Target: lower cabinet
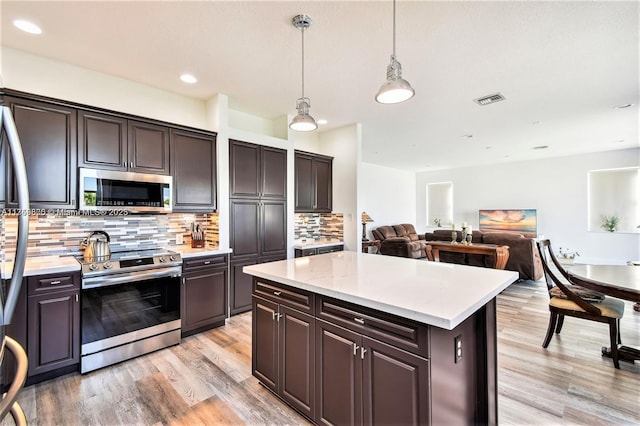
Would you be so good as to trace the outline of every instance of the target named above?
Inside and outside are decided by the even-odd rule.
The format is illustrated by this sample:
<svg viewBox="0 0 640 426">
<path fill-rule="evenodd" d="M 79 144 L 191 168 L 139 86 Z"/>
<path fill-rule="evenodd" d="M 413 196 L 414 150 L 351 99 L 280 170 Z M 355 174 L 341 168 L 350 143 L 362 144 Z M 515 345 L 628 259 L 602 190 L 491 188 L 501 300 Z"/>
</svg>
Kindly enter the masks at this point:
<svg viewBox="0 0 640 426">
<path fill-rule="evenodd" d="M 313 248 L 295 249 L 294 254 L 295 258 L 321 254 L 335 252 L 339 251 L 343 251 L 344 247 L 343 245 L 331 245 L 333 246 L 328 246 Z"/>
<path fill-rule="evenodd" d="M 29 360 L 28 377 L 80 363 L 80 305 L 79 301 L 80 281 L 79 274 L 31 276 L 27 278 L 28 291 L 27 312 L 27 352 Z"/>
<path fill-rule="evenodd" d="M 316 325 L 318 363 L 316 367 L 317 411 L 316 423 L 329 425 L 344 424 L 392 424 L 415 425 L 429 423 L 429 361 L 423 358 L 378 341 L 318 319 Z"/>
<path fill-rule="evenodd" d="M 299 412 L 312 420 L 315 416 L 315 320 L 313 316 L 287 306 L 288 302 L 286 298 L 280 299 L 280 303 L 253 295 L 253 326 L 252 367 L 253 374 L 268 388 Z M 278 299 L 278 295 L 274 295 L 274 299 Z"/>
<path fill-rule="evenodd" d="M 253 321 L 252 372 L 263 384 L 291 406 L 317 424 L 328 425 L 392 424 L 413 425 L 430 424 L 432 420 L 431 401 L 431 361 L 429 357 L 429 331 L 428 326 L 277 283 L 255 278 L 253 289 Z"/>
<path fill-rule="evenodd" d="M 182 337 L 219 326 L 224 325 L 228 312 L 228 293 L 227 289 L 228 265 L 227 254 L 217 256 L 205 256 L 194 258 L 188 258 L 183 261 L 183 269 L 181 299 L 181 309 Z"/>
<path fill-rule="evenodd" d="M 232 261 L 230 268 L 230 316 L 251 310 L 252 304 L 252 299 L 253 277 L 242 272 L 243 267 L 256 264 L 282 260 L 286 259 L 286 255 L 266 258 L 254 258 Z"/>
</svg>

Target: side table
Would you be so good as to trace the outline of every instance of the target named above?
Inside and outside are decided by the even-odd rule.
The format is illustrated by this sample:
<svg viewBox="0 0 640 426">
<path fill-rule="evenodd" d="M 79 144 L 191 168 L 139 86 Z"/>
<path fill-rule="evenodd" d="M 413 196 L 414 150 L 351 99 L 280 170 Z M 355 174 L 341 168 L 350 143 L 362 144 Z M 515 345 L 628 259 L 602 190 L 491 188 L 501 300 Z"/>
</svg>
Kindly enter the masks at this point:
<svg viewBox="0 0 640 426">
<path fill-rule="evenodd" d="M 378 254 L 380 253 L 380 247 L 381 241 L 379 240 L 363 240 L 362 243 L 362 253 L 369 253 L 369 247 L 375 247 L 376 250 L 375 253 Z"/>
</svg>

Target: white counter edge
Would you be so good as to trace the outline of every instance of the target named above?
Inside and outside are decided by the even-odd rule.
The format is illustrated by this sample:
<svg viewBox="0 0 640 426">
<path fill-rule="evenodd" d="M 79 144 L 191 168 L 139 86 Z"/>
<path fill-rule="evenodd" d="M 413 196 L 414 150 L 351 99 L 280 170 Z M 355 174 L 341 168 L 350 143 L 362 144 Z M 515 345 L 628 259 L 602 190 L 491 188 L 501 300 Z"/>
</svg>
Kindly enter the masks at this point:
<svg viewBox="0 0 640 426">
<path fill-rule="evenodd" d="M 513 274 L 503 282 L 493 291 L 480 298 L 476 302 L 453 319 L 449 319 L 438 317 L 425 313 L 375 301 L 354 295 L 331 290 L 305 283 L 296 281 L 285 277 L 274 275 L 260 271 L 252 271 L 250 266 L 243 267 L 243 272 L 256 277 L 297 288 L 351 303 L 420 322 L 426 324 L 449 330 L 453 329 L 497 296 L 501 292 L 518 279 L 518 273 L 510 271 Z"/>
</svg>

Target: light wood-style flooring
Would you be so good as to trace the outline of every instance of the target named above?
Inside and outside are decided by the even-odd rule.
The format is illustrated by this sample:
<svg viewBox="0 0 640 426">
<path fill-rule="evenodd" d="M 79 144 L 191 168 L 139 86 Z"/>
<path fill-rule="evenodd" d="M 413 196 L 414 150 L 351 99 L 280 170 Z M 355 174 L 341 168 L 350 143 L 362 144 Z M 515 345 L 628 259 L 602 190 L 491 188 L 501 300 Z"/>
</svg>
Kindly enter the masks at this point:
<svg viewBox="0 0 640 426">
<path fill-rule="evenodd" d="M 73 374 L 22 389 L 19 400 L 31 425 L 254 425 L 307 424 L 306 420 L 299 416 L 267 391 L 251 375 L 251 315 L 247 313 L 230 318 L 225 326 L 183 339 L 180 345 L 169 348 L 84 375 Z M 600 356 L 600 348 L 608 342 L 608 326 L 568 317 L 560 336 L 555 335 L 546 351 L 541 346 L 548 322 L 547 293 L 543 282 L 522 281 L 513 284 L 498 297 L 499 405 L 499 423 L 507 425 L 548 425 L 569 424 L 592 425 L 621 425 L 640 424 L 640 362 L 633 364 L 621 362 L 621 370 L 614 369 L 610 360 Z M 622 342 L 640 346 L 640 315 L 628 302 L 621 328 Z M 12 424 L 7 417 L 3 424 Z"/>
</svg>

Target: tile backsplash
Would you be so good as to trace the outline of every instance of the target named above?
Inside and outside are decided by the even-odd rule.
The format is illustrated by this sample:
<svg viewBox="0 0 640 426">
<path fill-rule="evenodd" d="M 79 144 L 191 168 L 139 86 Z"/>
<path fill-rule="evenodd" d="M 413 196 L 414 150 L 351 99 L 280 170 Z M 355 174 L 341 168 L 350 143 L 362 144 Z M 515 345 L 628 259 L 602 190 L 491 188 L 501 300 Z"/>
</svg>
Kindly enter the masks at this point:
<svg viewBox="0 0 640 426">
<path fill-rule="evenodd" d="M 49 215 L 31 216 L 29 222 L 29 239 L 27 256 L 56 255 L 77 253 L 81 251 L 80 242 L 94 230 L 105 230 L 111 238 L 111 251 L 119 251 L 151 247 L 168 247 L 176 244 L 176 234 L 181 234 L 185 244 L 190 244 L 191 223 L 200 224 L 205 231 L 206 245 L 214 247 L 218 246 L 219 224 L 217 213 L 198 214 L 184 213 L 174 213 L 161 215 L 87 216 L 67 216 Z M 0 216 L 0 253 L 7 260 L 12 260 L 17 240 L 17 216 Z"/>
<path fill-rule="evenodd" d="M 294 239 L 297 240 L 305 239 L 310 240 L 317 240 L 327 238 L 343 240 L 343 214 L 339 213 L 296 213 L 294 216 Z"/>
</svg>

